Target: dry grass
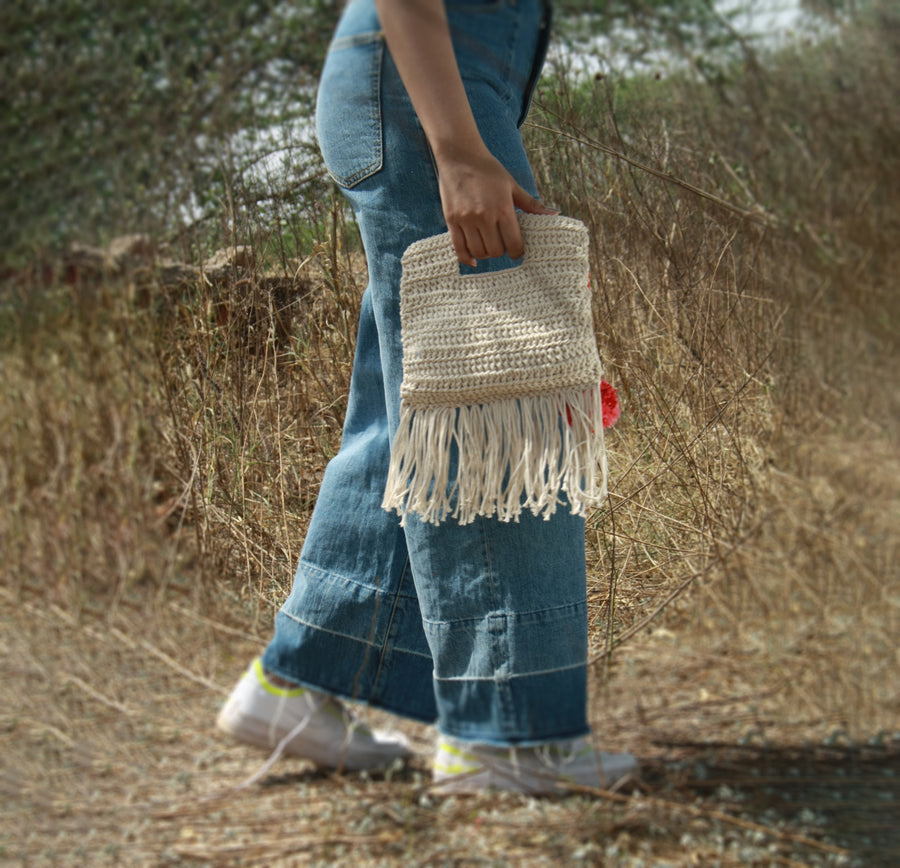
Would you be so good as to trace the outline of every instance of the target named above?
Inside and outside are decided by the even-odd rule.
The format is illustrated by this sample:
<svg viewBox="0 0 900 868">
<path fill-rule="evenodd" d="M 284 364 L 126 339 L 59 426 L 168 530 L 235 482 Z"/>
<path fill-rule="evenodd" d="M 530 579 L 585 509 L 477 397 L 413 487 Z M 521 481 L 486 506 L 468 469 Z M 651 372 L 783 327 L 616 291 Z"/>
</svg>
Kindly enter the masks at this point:
<svg viewBox="0 0 900 868">
<path fill-rule="evenodd" d="M 605 746 L 634 749 L 644 762 L 640 779 L 618 793 L 539 801 L 514 797 L 438 798 L 427 783 L 428 730 L 409 727 L 425 759 L 381 778 L 316 776 L 302 762 L 284 761 L 250 790 L 234 791 L 262 759 L 217 739 L 209 726 L 222 695 L 268 634 L 271 616 L 285 595 L 324 464 L 338 445 L 364 269 L 337 211 L 324 207 L 296 261 L 266 259 L 278 240 L 255 232 L 256 262 L 221 279 L 170 285 L 152 263 L 102 274 L 51 263 L 5 277 L 0 330 L 5 386 L 0 402 L 0 524 L 2 633 L 0 862 L 5 864 L 738 865 L 892 864 L 897 850 L 900 583 L 897 575 L 900 480 L 896 273 L 900 267 L 900 108 L 894 99 L 900 20 L 886 10 L 874 25 L 846 32 L 841 44 L 779 61 L 709 91 L 687 83 L 598 84 L 590 91 L 542 92 L 528 135 L 546 198 L 589 223 L 593 233 L 597 331 L 610 380 L 619 386 L 625 413 L 609 439 L 613 484 L 608 506 L 588 522 L 593 673 L 592 721 Z M 752 220 L 609 156 L 606 146 L 761 216 Z"/>
</svg>

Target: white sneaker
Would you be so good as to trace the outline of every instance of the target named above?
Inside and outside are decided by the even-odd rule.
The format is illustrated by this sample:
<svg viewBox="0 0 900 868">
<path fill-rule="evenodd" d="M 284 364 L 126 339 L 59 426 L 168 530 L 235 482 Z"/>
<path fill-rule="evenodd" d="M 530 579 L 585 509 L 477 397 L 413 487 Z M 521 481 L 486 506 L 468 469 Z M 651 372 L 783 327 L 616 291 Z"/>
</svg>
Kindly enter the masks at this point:
<svg viewBox="0 0 900 868">
<path fill-rule="evenodd" d="M 632 754 L 610 754 L 598 752 L 583 738 L 526 748 L 508 748 L 464 743 L 441 735 L 433 768 L 433 778 L 439 792 L 460 793 L 476 793 L 492 788 L 535 794 L 563 793 L 573 785 L 606 789 L 637 769 L 637 761 Z"/>
<path fill-rule="evenodd" d="M 266 676 L 261 661 L 256 658 L 234 689 L 217 717 L 216 725 L 221 730 L 246 743 L 269 750 L 278 749 L 285 754 L 305 758 L 322 767 L 355 770 L 369 769 L 387 766 L 395 759 L 411 757 L 413 753 L 406 738 L 402 734 L 372 731 L 355 718 L 337 699 L 303 687 L 283 688 L 271 683 Z"/>
</svg>

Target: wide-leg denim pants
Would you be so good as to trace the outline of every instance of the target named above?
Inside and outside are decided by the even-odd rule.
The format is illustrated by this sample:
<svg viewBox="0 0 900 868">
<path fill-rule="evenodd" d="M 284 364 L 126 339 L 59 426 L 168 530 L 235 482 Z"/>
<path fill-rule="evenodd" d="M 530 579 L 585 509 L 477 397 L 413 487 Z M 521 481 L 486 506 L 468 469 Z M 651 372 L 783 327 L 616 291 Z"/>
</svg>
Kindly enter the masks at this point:
<svg viewBox="0 0 900 868">
<path fill-rule="evenodd" d="M 398 425 L 402 356 L 399 298 L 402 253 L 415 240 L 446 231 L 431 151 L 384 40 L 372 0 L 353 0 L 343 14 L 325 63 L 318 96 L 317 129 L 325 164 L 355 211 L 367 256 L 369 280 L 363 299 L 351 388 L 341 447 L 327 467 L 290 596 L 278 614 L 274 637 L 264 654 L 263 666 L 281 677 L 345 698 L 362 701 L 438 727 L 444 734 L 479 743 L 529 745 L 587 734 L 586 705 L 587 611 L 583 520 L 561 509 L 548 521 L 524 513 L 517 523 L 484 518 L 464 527 L 448 520 L 436 527 L 409 516 L 405 527 L 381 507 L 392 437 Z M 454 47 L 472 108 L 485 143 L 525 189 L 537 194 L 519 130 L 547 49 L 548 6 L 540 0 L 446 0 Z M 501 259 L 483 263 L 484 268 L 511 267 Z"/>
</svg>

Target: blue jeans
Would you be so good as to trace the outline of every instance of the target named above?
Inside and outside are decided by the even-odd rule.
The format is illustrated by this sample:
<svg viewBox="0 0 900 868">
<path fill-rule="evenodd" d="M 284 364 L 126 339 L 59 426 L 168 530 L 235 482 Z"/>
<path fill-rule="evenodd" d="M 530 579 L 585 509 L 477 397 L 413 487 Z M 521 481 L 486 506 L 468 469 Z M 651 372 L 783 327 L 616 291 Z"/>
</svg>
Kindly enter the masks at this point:
<svg viewBox="0 0 900 868">
<path fill-rule="evenodd" d="M 447 735 L 479 743 L 529 745 L 587 734 L 586 714 L 587 609 L 583 520 L 560 510 L 548 522 L 525 513 L 516 524 L 485 518 L 463 527 L 448 520 L 436 527 L 409 516 L 405 527 L 381 506 L 392 436 L 398 425 L 402 357 L 399 314 L 400 260 L 408 244 L 445 231 L 433 159 L 425 137 L 382 36 L 372 0 L 352 0 L 340 22 L 323 69 L 317 111 L 318 134 L 325 163 L 355 211 L 367 256 L 370 281 L 363 297 L 351 388 L 340 451 L 327 467 L 290 596 L 276 618 L 275 634 L 262 659 L 265 667 L 283 678 L 438 726 Z M 546 51 L 547 13 L 542 0 L 448 0 L 447 5 L 458 62 L 483 140 L 523 187 L 537 194 L 519 131 Z M 481 263 L 482 268 L 510 267 L 503 259 Z"/>
</svg>

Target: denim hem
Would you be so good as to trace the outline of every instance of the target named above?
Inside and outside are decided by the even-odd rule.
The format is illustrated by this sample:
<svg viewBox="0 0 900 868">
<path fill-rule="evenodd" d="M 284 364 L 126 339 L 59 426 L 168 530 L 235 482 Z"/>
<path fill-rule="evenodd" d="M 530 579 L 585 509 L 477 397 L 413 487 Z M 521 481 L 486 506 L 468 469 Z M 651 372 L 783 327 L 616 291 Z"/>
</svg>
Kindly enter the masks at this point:
<svg viewBox="0 0 900 868">
<path fill-rule="evenodd" d="M 567 671 L 539 674 L 508 680 L 489 681 L 483 680 L 435 681 L 434 686 L 439 712 L 438 729 L 447 735 L 467 741 L 501 745 L 510 744 L 526 745 L 566 740 L 584 735 L 590 731 L 586 715 L 587 685 L 587 669 L 585 665 Z M 483 714 L 463 716 L 453 712 L 459 708 L 479 708 Z"/>
<path fill-rule="evenodd" d="M 439 726 L 438 731 L 441 735 L 474 746 L 484 746 L 506 748 L 523 748 L 536 747 L 555 744 L 579 738 L 589 737 L 592 733 L 591 728 L 587 725 L 582 729 L 566 734 L 556 734 L 552 736 L 543 738 L 529 738 L 504 740 L 480 736 L 473 736 L 447 731 Z"/>
<path fill-rule="evenodd" d="M 276 616 L 275 633 L 263 656 L 264 666 L 284 678 L 344 699 L 361 702 L 428 724 L 437 717 L 432 679 L 434 664 L 422 627 L 417 598 L 401 591 L 412 583 L 407 570 L 398 562 L 396 570 L 386 570 L 383 579 L 351 579 L 301 560 L 290 596 Z"/>
<path fill-rule="evenodd" d="M 366 640 L 344 636 L 290 619 L 287 625 L 279 613 L 276 636 L 262 655 L 262 664 L 267 671 L 296 684 L 346 701 L 366 705 L 426 724 L 433 724 L 438 716 L 431 681 L 433 666 L 430 657 L 393 646 L 386 652 Z"/>
<path fill-rule="evenodd" d="M 263 659 L 263 666 L 267 672 L 304 688 L 331 696 L 341 701 L 373 708 L 426 725 L 434 725 L 437 718 L 436 711 L 410 709 L 408 702 L 394 702 L 390 695 L 383 697 L 365 697 L 349 693 L 337 686 L 326 686 L 317 681 L 308 681 L 269 664 Z"/>
</svg>

